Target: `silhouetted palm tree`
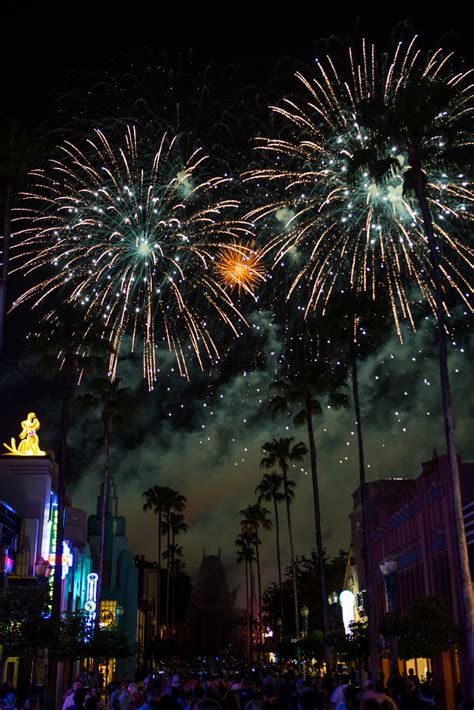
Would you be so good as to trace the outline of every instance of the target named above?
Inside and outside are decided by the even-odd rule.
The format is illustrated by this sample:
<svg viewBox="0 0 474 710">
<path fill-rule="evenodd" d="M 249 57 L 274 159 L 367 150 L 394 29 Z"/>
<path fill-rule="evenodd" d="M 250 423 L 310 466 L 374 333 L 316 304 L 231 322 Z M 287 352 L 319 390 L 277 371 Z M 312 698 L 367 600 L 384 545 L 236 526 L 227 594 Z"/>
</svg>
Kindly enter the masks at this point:
<svg viewBox="0 0 474 710">
<path fill-rule="evenodd" d="M 259 529 L 271 530 L 272 526 L 271 520 L 268 517 L 270 511 L 260 505 L 260 503 L 248 506 L 245 509 L 240 511 L 242 517 L 241 526 L 242 531 L 254 532 L 255 536 L 255 544 L 257 571 L 258 589 L 259 625 L 259 643 L 262 644 L 262 598 L 261 575 L 261 571 L 259 549 L 261 542 L 259 538 Z"/>
<path fill-rule="evenodd" d="M 316 541 L 316 550 L 318 554 L 323 612 L 323 622 L 325 636 L 330 630 L 330 626 L 327 602 L 327 590 L 324 560 L 325 553 L 322 541 L 320 501 L 316 449 L 313 421 L 313 415 L 322 415 L 321 399 L 325 399 L 331 408 L 336 409 L 349 407 L 350 399 L 342 390 L 348 386 L 343 377 L 336 373 L 331 363 L 323 358 L 311 363 L 304 372 L 295 371 L 287 377 L 273 382 L 271 387 L 278 393 L 270 397 L 269 404 L 272 413 L 285 412 L 294 408 L 303 407 L 293 419 L 295 426 L 307 425 L 313 490 L 314 518 Z M 326 644 L 326 659 L 329 664 L 329 649 Z"/>
<path fill-rule="evenodd" d="M 278 570 L 278 577 L 280 600 L 280 617 L 283 625 L 284 615 L 281 568 L 280 537 L 278 508 L 278 504 L 286 500 L 283 491 L 284 484 L 283 475 L 275 472 L 264 474 L 260 483 L 255 490 L 258 496 L 259 503 L 263 500 L 267 502 L 272 501 L 274 505 L 277 562 Z M 288 481 L 288 491 L 294 497 L 293 488 L 297 485 L 292 481 Z"/>
<path fill-rule="evenodd" d="M 247 636 L 247 646 L 248 654 L 250 657 L 252 648 L 253 612 L 253 599 L 254 595 L 253 582 L 253 574 L 252 565 L 256 558 L 253 549 L 253 545 L 254 533 L 243 532 L 236 539 L 235 544 L 237 551 L 237 563 L 245 562 L 246 600 Z"/>
<path fill-rule="evenodd" d="M 266 455 L 261 461 L 260 466 L 264 468 L 272 468 L 277 465 L 282 471 L 284 485 L 283 490 L 285 498 L 290 546 L 294 608 L 295 634 L 297 638 L 299 635 L 299 620 L 297 586 L 294 548 L 293 539 L 290 506 L 291 501 L 294 496 L 293 492 L 290 487 L 288 477 L 288 470 L 290 463 L 298 462 L 303 460 L 308 451 L 303 441 L 293 445 L 294 437 L 276 439 L 265 443 L 262 450 Z"/>
<path fill-rule="evenodd" d="M 42 320 L 28 337 L 28 342 L 24 350 L 23 359 L 32 363 L 35 370 L 43 379 L 52 379 L 60 373 L 63 377 L 63 392 L 59 444 L 58 471 L 58 511 L 57 540 L 55 569 L 60 570 L 64 535 L 64 525 L 67 472 L 67 443 L 74 378 L 78 380 L 85 373 L 97 373 L 103 371 L 107 359 L 113 351 L 111 345 L 102 338 L 100 329 L 80 311 L 66 303 L 57 309 L 50 318 Z M 55 574 L 53 581 L 52 615 L 59 620 L 61 602 L 61 574 Z"/>
<path fill-rule="evenodd" d="M 103 429 L 104 463 L 103 482 L 100 517 L 100 538 L 98 562 L 97 604 L 99 611 L 102 598 L 102 591 L 104 584 L 106 523 L 106 517 L 110 495 L 110 429 L 120 429 L 136 412 L 134 398 L 129 388 L 120 387 L 121 379 L 119 378 L 113 381 L 108 377 L 100 377 L 92 380 L 89 386 L 90 392 L 78 396 L 75 401 L 80 411 L 85 413 L 98 410 L 100 411 Z M 96 617 L 96 627 L 99 628 L 99 613 Z"/>
<path fill-rule="evenodd" d="M 162 531 L 163 515 L 167 514 L 173 495 L 171 487 L 154 485 L 141 494 L 145 499 L 143 506 L 144 513 L 152 509 L 158 517 L 158 552 L 157 556 L 158 578 L 157 592 L 158 596 L 157 603 L 157 617 L 158 637 L 161 638 L 161 619 L 162 597 L 161 571 L 162 549 Z"/>
<path fill-rule="evenodd" d="M 448 238 L 445 222 L 434 224 L 433 215 L 439 212 L 438 198 L 433 189 L 438 174 L 472 168 L 472 113 L 466 104 L 468 94 L 455 79 L 454 72 L 451 81 L 443 81 L 427 72 L 421 75 L 415 73 L 397 89 L 390 102 L 380 97 L 359 106 L 357 120 L 365 127 L 370 138 L 363 149 L 353 156 L 350 167 L 351 171 L 368 170 L 375 181 L 380 182 L 393 170 L 400 171 L 402 167 L 390 151 L 393 145 L 408 157 L 408 167 L 403 174 L 403 189 L 405 200 L 413 199 L 421 212 L 422 228 L 426 237 L 428 249 L 427 264 L 432 285 L 437 331 L 441 394 L 456 532 L 463 596 L 464 622 L 470 669 L 471 695 L 474 696 L 474 609 L 468 551 L 465 531 L 458 462 L 456 449 L 447 360 L 446 325 L 443 297 L 443 284 L 444 278 L 442 245 Z M 418 263 L 426 263 L 419 258 Z"/>
</svg>

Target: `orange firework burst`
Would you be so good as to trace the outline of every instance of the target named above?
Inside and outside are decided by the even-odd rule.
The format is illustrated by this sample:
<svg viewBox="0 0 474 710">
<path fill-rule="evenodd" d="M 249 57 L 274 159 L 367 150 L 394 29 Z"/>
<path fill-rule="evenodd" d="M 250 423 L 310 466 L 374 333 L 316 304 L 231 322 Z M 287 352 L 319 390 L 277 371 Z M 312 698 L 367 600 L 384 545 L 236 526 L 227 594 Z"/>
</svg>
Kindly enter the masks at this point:
<svg viewBox="0 0 474 710">
<path fill-rule="evenodd" d="M 265 280 L 265 271 L 260 253 L 249 246 L 234 243 L 227 247 L 222 248 L 217 258 L 216 270 L 222 285 L 231 289 L 237 288 L 239 294 L 243 290 L 252 295 L 261 282 Z"/>
</svg>

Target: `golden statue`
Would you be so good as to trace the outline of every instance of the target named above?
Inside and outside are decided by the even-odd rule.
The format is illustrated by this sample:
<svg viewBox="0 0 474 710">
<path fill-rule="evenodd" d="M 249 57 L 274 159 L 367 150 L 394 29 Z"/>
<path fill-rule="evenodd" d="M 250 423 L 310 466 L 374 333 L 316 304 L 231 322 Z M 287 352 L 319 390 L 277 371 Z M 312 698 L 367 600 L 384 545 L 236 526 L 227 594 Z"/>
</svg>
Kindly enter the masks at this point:
<svg viewBox="0 0 474 710">
<path fill-rule="evenodd" d="M 4 443 L 5 448 L 9 451 L 6 455 L 35 456 L 43 456 L 47 453 L 39 449 L 39 438 L 36 432 L 40 427 L 40 423 L 34 412 L 30 412 L 25 420 L 21 422 L 22 430 L 19 436 L 21 440 L 17 449 L 15 437 L 11 438 L 11 447 Z"/>
</svg>

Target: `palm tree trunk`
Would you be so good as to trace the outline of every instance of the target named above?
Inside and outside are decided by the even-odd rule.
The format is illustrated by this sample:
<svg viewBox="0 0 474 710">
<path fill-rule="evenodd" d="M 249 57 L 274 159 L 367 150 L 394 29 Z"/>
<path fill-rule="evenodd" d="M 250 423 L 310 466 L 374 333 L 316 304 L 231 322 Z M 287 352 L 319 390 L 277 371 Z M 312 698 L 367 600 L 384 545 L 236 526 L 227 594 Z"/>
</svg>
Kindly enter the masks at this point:
<svg viewBox="0 0 474 710">
<path fill-rule="evenodd" d="M 2 274 L 0 280 L 0 355 L 3 355 L 4 341 L 4 335 L 6 312 L 6 295 L 8 272 L 8 266 L 9 250 L 11 238 L 11 217 L 12 197 L 13 185 L 9 181 L 6 186 L 4 208 L 3 259 Z"/>
<path fill-rule="evenodd" d="M 173 528 L 172 532 L 171 559 L 171 595 L 170 616 L 170 620 L 172 635 L 173 637 L 174 621 L 175 592 L 175 578 L 176 574 L 175 569 L 175 533 Z"/>
<path fill-rule="evenodd" d="M 61 595 L 62 591 L 61 568 L 65 521 L 66 485 L 67 441 L 72 396 L 74 361 L 74 352 L 67 352 L 65 357 L 64 370 L 64 389 L 61 418 L 60 431 L 59 459 L 58 474 L 58 498 L 57 521 L 57 537 L 55 561 L 55 570 L 53 582 L 52 615 L 54 619 L 59 620 L 61 611 Z"/>
<path fill-rule="evenodd" d="M 109 498 L 110 478 L 110 461 L 109 438 L 109 413 L 108 406 L 106 403 L 102 412 L 103 428 L 104 458 L 103 490 L 102 493 L 100 523 L 100 534 L 99 553 L 98 570 L 97 593 L 97 602 L 96 629 L 99 628 L 101 602 L 102 600 L 102 592 L 104 585 L 105 553 L 106 527 L 106 523 L 107 507 Z"/>
<path fill-rule="evenodd" d="M 248 566 L 249 564 L 247 560 L 245 560 L 245 572 L 246 594 L 246 608 L 247 630 L 247 655 L 250 656 L 250 618 L 249 591 Z"/>
<path fill-rule="evenodd" d="M 161 534 L 162 512 L 160 507 L 158 514 L 158 570 L 157 599 L 157 630 L 158 638 L 161 639 L 161 557 L 162 539 Z"/>
<path fill-rule="evenodd" d="M 377 628 L 373 611 L 374 600 L 372 579 L 373 563 L 369 538 L 365 472 L 365 462 L 360 405 L 356 352 L 352 342 L 351 353 L 352 387 L 357 429 L 359 461 L 359 483 L 364 550 L 363 557 L 366 598 L 363 602 L 368 621 L 368 635 L 371 677 L 374 683 L 378 680 L 379 670 L 379 664 L 377 634 Z"/>
<path fill-rule="evenodd" d="M 258 593 L 258 611 L 259 615 L 258 624 L 258 633 L 259 645 L 258 656 L 259 658 L 261 653 L 262 635 L 262 605 L 261 582 L 261 573 L 260 564 L 259 549 L 258 526 L 255 529 L 255 536 L 256 559 L 257 571 Z"/>
<path fill-rule="evenodd" d="M 330 650 L 326 640 L 327 635 L 330 629 L 328 609 L 327 590 L 325 568 L 325 553 L 322 542 L 320 500 L 319 493 L 316 450 L 313 426 L 312 421 L 312 412 L 310 399 L 307 396 L 305 405 L 309 444 L 314 506 L 314 516 L 316 543 L 320 576 L 320 582 L 321 598 L 323 614 L 323 628 L 325 639 L 325 652 L 326 668 L 329 669 L 330 665 Z"/>
<path fill-rule="evenodd" d="M 280 599 L 280 617 L 283 625 L 283 592 L 282 588 L 281 567 L 280 542 L 279 528 L 279 524 L 278 507 L 276 497 L 273 497 L 275 518 L 276 540 L 277 563 L 278 567 L 279 593 Z M 282 633 L 283 626 L 280 626 L 280 633 Z"/>
<path fill-rule="evenodd" d="M 254 615 L 254 604 L 253 606 L 254 598 L 254 585 L 253 566 L 251 560 L 249 564 L 250 572 L 250 642 L 250 651 L 249 656 L 253 658 L 253 637 Z"/>
<path fill-rule="evenodd" d="M 166 634 L 166 638 L 169 639 L 169 612 L 170 606 L 169 602 L 170 582 L 170 511 L 169 509 L 167 519 L 167 568 L 166 572 L 167 576 L 166 581 L 166 601 L 165 612 Z"/>
<path fill-rule="evenodd" d="M 423 222 L 428 242 L 431 265 L 431 274 L 434 284 L 434 291 L 436 310 L 440 381 L 445 434 L 451 483 L 452 503 L 456 531 L 459 574 L 462 593 L 466 651 L 468 668 L 468 681 L 464 684 L 474 698 L 474 615 L 470 569 L 464 522 L 458 462 L 456 450 L 449 381 L 446 340 L 443 309 L 441 280 L 437 249 L 432 218 L 428 202 L 424 174 L 421 167 L 421 159 L 418 151 L 412 149 L 409 154 L 409 162 L 413 171 L 415 191 L 423 218 Z"/>
<path fill-rule="evenodd" d="M 288 488 L 287 467 L 282 465 L 282 469 L 284 480 L 284 489 L 285 495 L 287 516 L 290 550 L 292 574 L 292 582 L 294 606 L 295 632 L 295 637 L 299 639 L 299 626 L 298 603 L 295 560 L 291 519 L 290 506 L 290 501 L 288 493 Z"/>
</svg>

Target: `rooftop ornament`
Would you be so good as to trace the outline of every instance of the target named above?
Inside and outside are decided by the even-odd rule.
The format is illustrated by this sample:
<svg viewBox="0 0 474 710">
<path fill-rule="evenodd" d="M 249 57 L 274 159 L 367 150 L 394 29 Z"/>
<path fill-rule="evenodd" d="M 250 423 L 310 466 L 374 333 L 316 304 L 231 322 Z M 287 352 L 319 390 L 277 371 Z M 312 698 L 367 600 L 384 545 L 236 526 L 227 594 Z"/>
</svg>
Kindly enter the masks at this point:
<svg viewBox="0 0 474 710">
<path fill-rule="evenodd" d="M 28 456 L 45 456 L 46 452 L 42 451 L 39 447 L 39 439 L 37 431 L 40 427 L 40 423 L 34 412 L 30 412 L 25 420 L 21 422 L 22 430 L 19 436 L 21 440 L 17 448 L 15 437 L 11 437 L 11 446 L 4 443 L 4 447 L 6 448 L 8 453 L 3 455 Z"/>
</svg>

